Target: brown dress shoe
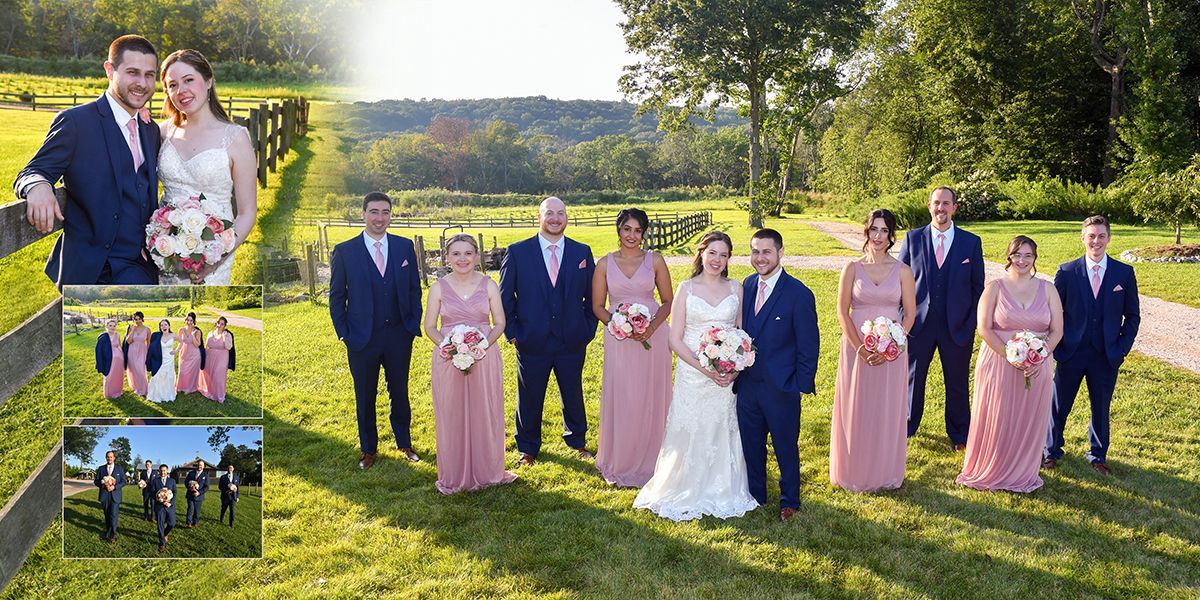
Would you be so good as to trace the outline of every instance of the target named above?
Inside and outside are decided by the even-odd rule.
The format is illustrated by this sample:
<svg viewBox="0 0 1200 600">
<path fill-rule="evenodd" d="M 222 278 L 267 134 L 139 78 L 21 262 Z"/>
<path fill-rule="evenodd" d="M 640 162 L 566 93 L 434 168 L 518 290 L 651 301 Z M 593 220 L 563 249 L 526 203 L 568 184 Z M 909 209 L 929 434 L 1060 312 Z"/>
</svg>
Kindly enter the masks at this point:
<svg viewBox="0 0 1200 600">
<path fill-rule="evenodd" d="M 1105 463 L 1101 462 L 1094 462 L 1090 464 L 1097 472 L 1103 476 L 1111 476 L 1111 470 Z"/>
<path fill-rule="evenodd" d="M 578 458 L 582 460 L 594 460 L 595 458 L 594 454 L 585 448 L 575 448 Z"/>
<path fill-rule="evenodd" d="M 166 551 L 166 547 L 161 545 L 158 547 L 158 551 L 159 553 L 163 553 Z"/>
<path fill-rule="evenodd" d="M 420 462 L 419 456 L 414 452 L 412 448 L 404 447 L 406 448 L 397 448 L 397 450 L 407 461 L 412 462 Z"/>
<path fill-rule="evenodd" d="M 516 465 L 519 468 L 533 465 L 536 461 L 536 457 L 533 455 L 525 453 L 520 453 L 520 457 Z"/>
<path fill-rule="evenodd" d="M 792 508 L 782 508 L 780 512 L 780 520 L 785 522 L 791 519 L 796 513 L 798 509 Z"/>
<path fill-rule="evenodd" d="M 374 453 L 363 453 L 361 457 L 360 456 L 359 467 L 360 469 L 365 470 L 371 468 L 375 462 L 376 456 Z"/>
<path fill-rule="evenodd" d="M 965 450 L 966 444 L 964 443 L 954 443 L 953 447 L 955 451 L 961 451 Z"/>
<path fill-rule="evenodd" d="M 1044 469 L 1051 470 L 1057 468 L 1058 464 L 1057 460 L 1053 459 L 1045 459 L 1042 463 L 1042 468 Z"/>
</svg>

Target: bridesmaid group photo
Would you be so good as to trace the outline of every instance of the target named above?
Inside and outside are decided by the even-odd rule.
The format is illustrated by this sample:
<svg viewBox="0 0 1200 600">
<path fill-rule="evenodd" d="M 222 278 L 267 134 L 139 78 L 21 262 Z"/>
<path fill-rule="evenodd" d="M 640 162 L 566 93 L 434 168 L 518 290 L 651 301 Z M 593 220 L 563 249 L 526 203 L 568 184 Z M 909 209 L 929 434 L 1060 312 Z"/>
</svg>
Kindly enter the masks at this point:
<svg viewBox="0 0 1200 600">
<path fill-rule="evenodd" d="M 262 412 L 263 349 L 262 290 L 261 286 L 69 286 L 64 289 L 63 328 L 64 368 L 64 417 L 259 417 Z"/>
<path fill-rule="evenodd" d="M 257 558 L 262 556 L 263 538 L 262 427 L 241 426 L 72 426 L 63 428 L 63 558 Z"/>
</svg>

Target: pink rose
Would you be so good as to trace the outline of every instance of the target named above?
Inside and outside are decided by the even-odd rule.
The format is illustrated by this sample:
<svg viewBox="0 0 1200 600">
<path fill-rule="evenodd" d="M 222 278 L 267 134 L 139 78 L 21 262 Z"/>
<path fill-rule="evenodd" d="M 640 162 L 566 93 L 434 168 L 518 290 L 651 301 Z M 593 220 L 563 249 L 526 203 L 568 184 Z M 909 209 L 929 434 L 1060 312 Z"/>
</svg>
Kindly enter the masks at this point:
<svg viewBox="0 0 1200 600">
<path fill-rule="evenodd" d="M 486 353 L 485 349 L 479 346 L 471 346 L 470 353 L 473 358 L 478 361 L 483 359 Z"/>
<path fill-rule="evenodd" d="M 735 363 L 731 361 L 727 360 L 718 360 L 717 363 L 718 367 L 718 371 L 722 373 L 728 373 L 733 371 L 735 367 Z"/>
<path fill-rule="evenodd" d="M 164 235 L 152 238 L 151 243 L 153 249 L 157 251 L 159 255 L 166 257 L 175 254 L 176 246 L 172 238 Z"/>
<path fill-rule="evenodd" d="M 1036 350 L 1030 349 L 1027 353 L 1026 360 L 1030 365 L 1035 366 L 1040 364 L 1044 361 L 1044 357 Z"/>
<path fill-rule="evenodd" d="M 170 206 L 165 206 L 158 209 L 153 213 L 152 222 L 161 228 L 161 227 L 165 227 L 169 229 L 171 225 L 169 219 L 172 210 Z"/>
<path fill-rule="evenodd" d="M 232 251 L 236 242 L 236 236 L 234 231 L 231 227 L 230 229 L 225 229 L 219 233 L 219 238 L 223 244 L 226 252 Z"/>
<path fill-rule="evenodd" d="M 649 319 L 643 315 L 637 314 L 629 317 L 629 321 L 633 326 L 636 333 L 643 333 L 648 329 Z"/>
<path fill-rule="evenodd" d="M 467 344 L 463 343 L 464 344 L 458 344 L 455 349 L 457 354 L 470 354 L 470 348 Z"/>
<path fill-rule="evenodd" d="M 879 341 L 878 337 L 873 333 L 866 336 L 863 341 L 864 346 L 868 351 L 873 352 L 877 350 Z"/>
<path fill-rule="evenodd" d="M 476 331 L 468 331 L 464 336 L 464 343 L 469 344 L 476 344 L 482 340 L 482 337 L 480 333 Z"/>
<path fill-rule="evenodd" d="M 886 360 L 890 361 L 894 361 L 899 356 L 900 352 L 898 345 L 893 343 L 889 345 L 883 353 Z"/>
<path fill-rule="evenodd" d="M 451 355 L 450 351 L 451 347 L 447 345 L 442 345 L 438 347 L 439 355 L 444 359 L 450 359 Z"/>
<path fill-rule="evenodd" d="M 219 234 L 223 232 L 225 228 L 223 222 L 219 219 L 213 216 L 209 216 L 206 226 L 213 231 L 214 234 Z"/>
<path fill-rule="evenodd" d="M 621 327 L 616 327 L 609 330 L 617 341 L 622 341 L 628 338 L 627 334 Z"/>
</svg>

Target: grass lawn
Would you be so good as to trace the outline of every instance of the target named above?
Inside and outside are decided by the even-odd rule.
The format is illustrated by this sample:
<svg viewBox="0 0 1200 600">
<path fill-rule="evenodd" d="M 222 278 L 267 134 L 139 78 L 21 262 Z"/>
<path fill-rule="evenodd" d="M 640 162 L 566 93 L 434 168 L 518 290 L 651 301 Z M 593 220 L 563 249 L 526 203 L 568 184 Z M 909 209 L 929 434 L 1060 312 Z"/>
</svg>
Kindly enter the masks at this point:
<svg viewBox="0 0 1200 600">
<path fill-rule="evenodd" d="M 145 316 L 147 325 L 155 330 L 155 321 L 167 318 L 168 307 L 179 306 L 184 316 L 189 312 L 195 312 L 199 319 L 215 319 L 217 315 L 209 311 L 204 307 L 190 307 L 187 301 L 175 301 L 155 302 L 151 301 L 133 302 L 95 302 L 87 304 L 64 304 L 64 311 L 90 313 L 95 316 L 115 314 L 131 314 L 136 311 L 141 311 Z M 123 333 L 126 323 L 118 324 L 118 330 Z"/>
<path fill-rule="evenodd" d="M 62 359 L 57 359 L 44 369 L 28 384 L 20 389 L 0 407 L 0 507 L 6 503 L 61 438 L 60 403 L 62 372 Z"/>
<path fill-rule="evenodd" d="M 62 95 L 79 94 L 82 101 L 92 101 L 109 86 L 101 64 L 98 60 L 96 67 L 96 76 L 85 78 L 33 75 L 21 73 L 0 73 L 0 91 L 16 93 L 20 92 L 47 95 Z M 232 96 L 236 98 L 280 98 L 301 95 L 314 100 L 338 100 L 350 92 L 350 87 L 321 83 L 235 82 L 220 81 L 218 87 L 218 94 L 223 99 Z M 161 107 L 164 95 L 161 83 L 159 82 L 154 100 L 156 107 Z"/>
<path fill-rule="evenodd" d="M 803 503 L 797 519 L 781 525 L 774 503 L 742 518 L 676 524 L 630 508 L 637 491 L 610 487 L 556 440 L 562 424 L 553 384 L 546 407 L 544 458 L 511 485 L 446 498 L 437 492 L 434 429 L 427 377 L 431 343 L 418 341 L 411 378 L 414 440 L 424 462 L 408 464 L 386 449 L 373 470 L 359 473 L 351 381 L 325 307 L 294 303 L 268 309 L 266 426 L 270 439 L 264 451 L 272 501 L 266 506 L 264 562 L 251 564 L 160 564 L 149 574 L 115 563 L 65 563 L 59 560 L 57 534 L 48 534 L 4 594 L 15 597 L 43 595 L 84 585 L 106 575 L 129 577 L 132 583 L 177 583 L 199 576 L 236 597 L 287 595 L 553 596 L 560 597 L 765 597 L 830 596 L 1041 597 L 1187 596 L 1200 584 L 1200 462 L 1200 424 L 1194 399 L 1200 395 L 1200 377 L 1135 354 L 1126 362 L 1113 405 L 1112 478 L 1100 479 L 1081 457 L 1086 447 L 1086 402 L 1073 414 L 1067 432 L 1068 458 L 1034 494 L 982 493 L 953 484 L 963 457 L 951 451 L 941 429 L 940 372 L 935 365 L 930 376 L 928 420 L 909 446 L 907 483 L 899 490 L 865 496 L 833 489 L 828 482 L 829 424 L 839 336 L 833 307 L 836 273 L 801 270 L 798 274 L 816 293 L 823 339 L 817 396 L 805 397 L 801 439 Z M 602 347 L 592 343 L 584 383 L 590 420 L 589 446 L 595 448 Z M 509 434 L 516 386 L 512 348 L 504 343 Z M 381 448 L 389 448 L 385 402 L 380 402 Z M 515 462 L 515 445 L 508 438 L 508 460 Z"/>
<path fill-rule="evenodd" d="M 122 397 L 107 400 L 102 394 L 103 378 L 95 369 L 94 348 L 100 329 L 78 334 L 67 334 L 64 338 L 63 414 L 68 417 L 258 417 L 262 411 L 262 332 L 230 326 L 238 352 L 237 368 L 229 372 L 226 402 L 222 404 L 211 401 L 198 393 L 180 394 L 175 401 L 157 404 L 133 393 L 127 384 Z M 172 318 L 172 331 L 178 331 L 183 324 L 183 318 Z M 207 334 L 212 328 L 202 323 L 201 327 Z M 124 334 L 124 328 L 119 326 L 118 331 Z"/>
<path fill-rule="evenodd" d="M 258 320 L 263 320 L 263 307 L 256 307 L 230 310 L 221 308 L 204 307 L 205 312 L 216 315 L 211 311 L 216 310 L 222 313 L 228 313 Z"/>
<path fill-rule="evenodd" d="M 116 542 L 108 543 L 98 539 L 104 532 L 104 517 L 97 499 L 99 492 L 94 488 L 65 498 L 63 504 L 63 556 L 69 558 L 127 558 L 131 557 L 154 558 L 259 558 L 262 554 L 262 496 L 260 488 L 247 488 L 240 491 L 234 528 L 220 522 L 220 494 L 214 483 L 202 504 L 199 528 L 184 529 L 187 508 L 184 485 L 176 488 L 176 527 L 170 535 L 167 552 L 159 555 L 156 523 L 143 521 L 142 493 L 134 484 L 123 488 Z"/>
</svg>

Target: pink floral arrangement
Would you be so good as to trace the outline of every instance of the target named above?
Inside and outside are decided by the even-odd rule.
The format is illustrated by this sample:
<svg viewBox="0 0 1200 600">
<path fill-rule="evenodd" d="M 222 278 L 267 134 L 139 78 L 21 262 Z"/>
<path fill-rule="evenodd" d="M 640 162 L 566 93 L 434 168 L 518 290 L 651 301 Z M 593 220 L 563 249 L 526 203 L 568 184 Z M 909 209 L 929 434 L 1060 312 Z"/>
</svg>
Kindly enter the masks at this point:
<svg viewBox="0 0 1200 600">
<path fill-rule="evenodd" d="M 454 326 L 438 346 L 439 355 L 444 359 L 448 360 L 465 375 L 469 373 L 472 366 L 478 361 L 483 359 L 489 346 L 489 342 L 481 330 L 475 327 L 463 324 Z"/>
<path fill-rule="evenodd" d="M 722 375 L 742 370 L 753 365 L 755 361 L 756 351 L 752 338 L 743 330 L 732 327 L 713 327 L 701 335 L 698 352 L 698 360 L 705 369 Z"/>
<path fill-rule="evenodd" d="M 193 480 L 188 483 L 189 492 L 193 495 L 198 495 L 199 482 Z"/>
<path fill-rule="evenodd" d="M 895 361 L 906 348 L 907 344 L 907 337 L 902 327 L 891 319 L 881 316 L 873 320 L 864 321 L 860 328 L 863 335 L 863 347 L 870 352 L 880 352 L 888 362 Z"/>
<path fill-rule="evenodd" d="M 141 489 L 145 489 L 145 488 L 147 484 L 145 480 L 139 480 L 137 483 L 138 488 Z"/>
<path fill-rule="evenodd" d="M 1025 387 L 1028 391 L 1031 387 L 1031 369 L 1043 363 L 1050 356 L 1043 337 L 1026 330 L 1014 334 L 1005 344 L 1006 357 L 1007 361 L 1025 372 Z"/>
<path fill-rule="evenodd" d="M 107 490 L 111 492 L 115 489 L 116 485 L 116 481 L 114 477 L 110 476 L 106 476 L 101 479 L 102 486 Z"/>
<path fill-rule="evenodd" d="M 159 502 L 166 506 L 170 506 L 171 501 L 173 498 L 173 493 L 170 489 L 166 488 L 161 488 L 157 493 L 157 498 Z"/>
<path fill-rule="evenodd" d="M 612 317 L 607 326 L 607 330 L 615 339 L 622 341 L 634 334 L 644 334 L 648 329 L 652 316 L 647 306 L 639 303 L 620 303 L 612 313 Z M 647 341 L 641 341 L 643 347 L 648 350 L 652 347 Z"/>
<path fill-rule="evenodd" d="M 217 262 L 232 250 L 236 242 L 232 221 L 222 219 L 216 216 L 217 206 L 200 194 L 181 201 L 171 201 L 155 211 L 146 227 L 146 246 L 159 269 L 168 273 L 187 275 L 194 284 L 203 283 L 202 272 L 205 266 Z"/>
</svg>

